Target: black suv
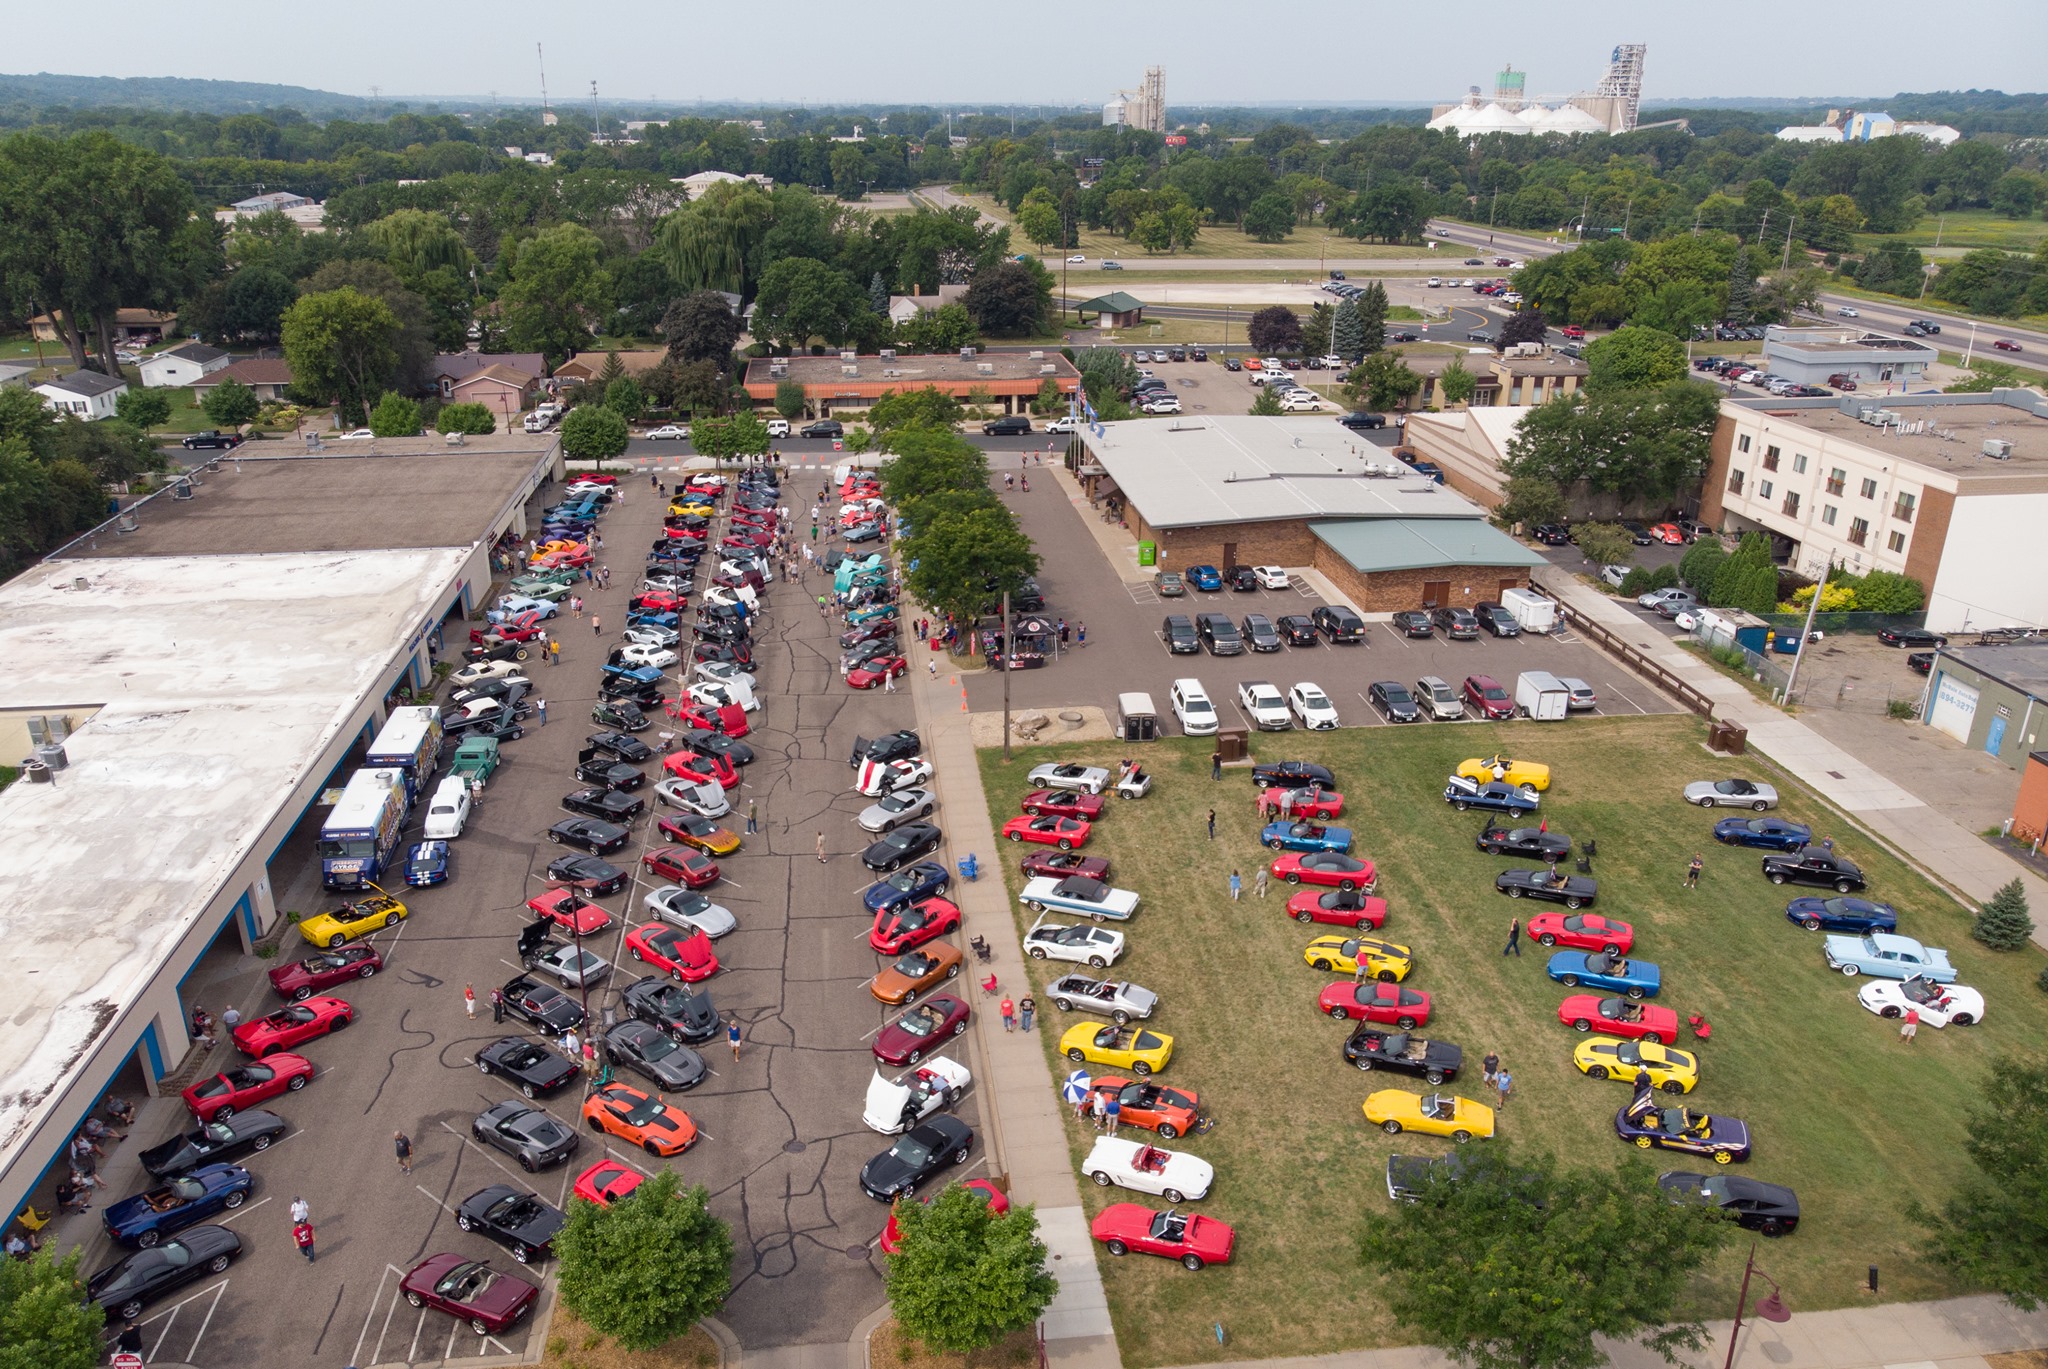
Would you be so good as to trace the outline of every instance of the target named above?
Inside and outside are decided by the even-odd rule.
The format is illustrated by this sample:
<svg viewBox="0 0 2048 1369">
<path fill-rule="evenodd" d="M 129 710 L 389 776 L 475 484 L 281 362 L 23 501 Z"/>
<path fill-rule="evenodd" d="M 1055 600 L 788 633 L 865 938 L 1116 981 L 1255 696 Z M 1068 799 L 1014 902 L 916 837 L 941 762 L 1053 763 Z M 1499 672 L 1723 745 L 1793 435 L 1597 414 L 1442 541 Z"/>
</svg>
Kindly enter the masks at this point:
<svg viewBox="0 0 2048 1369">
<path fill-rule="evenodd" d="M 1282 639 L 1265 614 L 1249 614 L 1242 620 L 1242 635 L 1252 651 L 1261 653 L 1278 651 L 1283 647 Z"/>
<path fill-rule="evenodd" d="M 1366 625 L 1358 613 L 1347 605 L 1324 605 L 1315 609 L 1311 616 L 1316 627 L 1334 644 L 1344 643 L 1361 644 L 1366 640 Z"/>
<path fill-rule="evenodd" d="M 1470 610 L 1454 607 L 1440 607 L 1432 613 L 1432 622 L 1444 631 L 1448 639 L 1455 640 L 1476 640 L 1479 633 L 1478 619 Z"/>
<path fill-rule="evenodd" d="M 799 435 L 804 438 L 840 438 L 844 436 L 844 425 L 837 420 L 825 419 L 810 423 L 801 429 Z"/>
<path fill-rule="evenodd" d="M 1282 615 L 1274 626 L 1289 646 L 1305 647 L 1317 645 L 1319 640 L 1316 624 L 1310 616 L 1303 614 Z"/>
<path fill-rule="evenodd" d="M 983 424 L 983 431 L 985 435 L 995 436 L 1000 435 L 1004 436 L 1030 434 L 1033 430 L 1030 418 L 1022 415 L 1006 415 Z"/>
<path fill-rule="evenodd" d="M 1337 419 L 1340 424 L 1352 430 L 1372 430 L 1383 429 L 1386 425 L 1386 419 L 1383 414 L 1359 411 L 1344 414 Z"/>
<path fill-rule="evenodd" d="M 1165 618 L 1162 626 L 1161 635 L 1170 653 L 1175 654 L 1196 654 L 1200 652 L 1202 643 L 1193 623 L 1186 615 L 1172 615 Z"/>
<path fill-rule="evenodd" d="M 1551 546 L 1562 546 L 1570 543 L 1571 537 L 1568 525 L 1560 524 L 1544 524 L 1535 526 L 1532 532 L 1533 538 L 1540 543 Z"/>
<path fill-rule="evenodd" d="M 1497 637 L 1514 637 L 1520 634 L 1520 625 L 1507 608 L 1497 602 L 1483 602 L 1476 605 L 1473 611 L 1482 626 Z"/>
<path fill-rule="evenodd" d="M 1256 572 L 1251 566 L 1231 566 L 1225 572 L 1225 579 L 1230 589 L 1236 592 L 1255 592 L 1260 588 Z"/>
<path fill-rule="evenodd" d="M 1214 656 L 1228 656 L 1242 654 L 1244 649 L 1243 641 L 1236 626 L 1225 614 L 1206 613 L 1198 616 L 1197 626 L 1200 639 Z"/>
</svg>

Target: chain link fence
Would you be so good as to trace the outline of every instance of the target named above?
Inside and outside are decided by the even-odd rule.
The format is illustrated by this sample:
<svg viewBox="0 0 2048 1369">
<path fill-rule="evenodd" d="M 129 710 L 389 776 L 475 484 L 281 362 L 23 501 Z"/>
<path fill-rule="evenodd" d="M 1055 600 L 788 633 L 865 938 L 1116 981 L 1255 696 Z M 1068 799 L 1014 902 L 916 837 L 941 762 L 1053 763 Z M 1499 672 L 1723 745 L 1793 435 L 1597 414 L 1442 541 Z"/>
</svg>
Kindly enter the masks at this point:
<svg viewBox="0 0 2048 1369">
<path fill-rule="evenodd" d="M 1925 694 L 1925 681 L 1881 677 L 1857 654 L 1830 648 L 1825 635 L 1819 643 L 1810 643 L 1803 652 L 1795 683 L 1791 656 L 1764 655 L 1738 645 L 1710 645 L 1705 648 L 1715 659 L 1750 676 L 1767 690 L 1774 700 L 1786 700 L 1788 687 L 1792 690 L 1789 701 L 1795 705 L 1883 716 L 1901 716 L 1901 709 L 1919 713 Z"/>
</svg>

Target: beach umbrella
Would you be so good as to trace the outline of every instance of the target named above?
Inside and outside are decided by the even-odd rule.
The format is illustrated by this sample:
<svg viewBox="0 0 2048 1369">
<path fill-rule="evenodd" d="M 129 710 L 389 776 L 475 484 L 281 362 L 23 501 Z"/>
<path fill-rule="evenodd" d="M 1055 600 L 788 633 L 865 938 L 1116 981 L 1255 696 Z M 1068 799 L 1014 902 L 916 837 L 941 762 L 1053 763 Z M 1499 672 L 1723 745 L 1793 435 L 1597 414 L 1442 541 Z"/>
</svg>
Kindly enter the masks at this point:
<svg viewBox="0 0 2048 1369">
<path fill-rule="evenodd" d="M 1077 1070 L 1067 1075 L 1062 1085 L 1063 1100 L 1069 1104 L 1077 1104 L 1087 1097 L 1091 1084 L 1090 1076 L 1086 1072 Z"/>
</svg>

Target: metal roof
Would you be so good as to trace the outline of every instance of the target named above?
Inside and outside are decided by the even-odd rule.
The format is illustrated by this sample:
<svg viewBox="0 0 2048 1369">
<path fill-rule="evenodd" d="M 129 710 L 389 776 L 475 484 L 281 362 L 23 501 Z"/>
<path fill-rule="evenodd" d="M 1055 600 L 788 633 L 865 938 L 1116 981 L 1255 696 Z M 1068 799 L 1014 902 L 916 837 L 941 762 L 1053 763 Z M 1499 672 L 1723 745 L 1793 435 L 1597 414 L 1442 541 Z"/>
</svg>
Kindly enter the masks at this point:
<svg viewBox="0 0 2048 1369">
<path fill-rule="evenodd" d="M 1462 519 L 1364 519 L 1310 524 L 1310 531 L 1357 570 L 1365 573 L 1448 566 L 1534 567 L 1546 564 L 1545 559 L 1476 516 Z"/>
</svg>

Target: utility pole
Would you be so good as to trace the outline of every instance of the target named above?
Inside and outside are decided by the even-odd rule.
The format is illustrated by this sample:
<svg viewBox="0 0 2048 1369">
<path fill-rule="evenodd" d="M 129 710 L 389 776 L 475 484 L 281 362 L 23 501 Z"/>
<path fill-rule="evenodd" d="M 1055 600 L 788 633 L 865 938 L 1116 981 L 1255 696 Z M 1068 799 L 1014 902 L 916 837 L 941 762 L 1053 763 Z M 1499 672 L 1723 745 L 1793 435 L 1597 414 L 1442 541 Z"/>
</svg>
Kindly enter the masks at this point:
<svg viewBox="0 0 2048 1369">
<path fill-rule="evenodd" d="M 1823 569 L 1811 602 L 1783 695 L 1784 702 L 1789 706 L 1792 701 L 1792 693 L 1804 655 L 1811 637 L 1812 627 L 1828 577 L 1833 568 L 1831 559 Z"/>
<path fill-rule="evenodd" d="M 1494 227 L 1497 213 L 1498 200 L 1501 188 L 1497 184 L 1493 193 L 1489 216 L 1489 228 Z"/>
<path fill-rule="evenodd" d="M 1005 589 L 1002 596 L 1002 623 L 1003 659 L 1001 672 L 1003 685 L 1003 757 L 1005 761 L 1011 760 L 1011 709 L 1010 682 L 1013 648 L 1009 590 Z"/>
<path fill-rule="evenodd" d="M 1785 244 L 1781 260 L 1781 269 L 1789 269 L 1789 254 L 1794 228 L 1796 224 L 1796 214 L 1787 224 Z"/>
</svg>

